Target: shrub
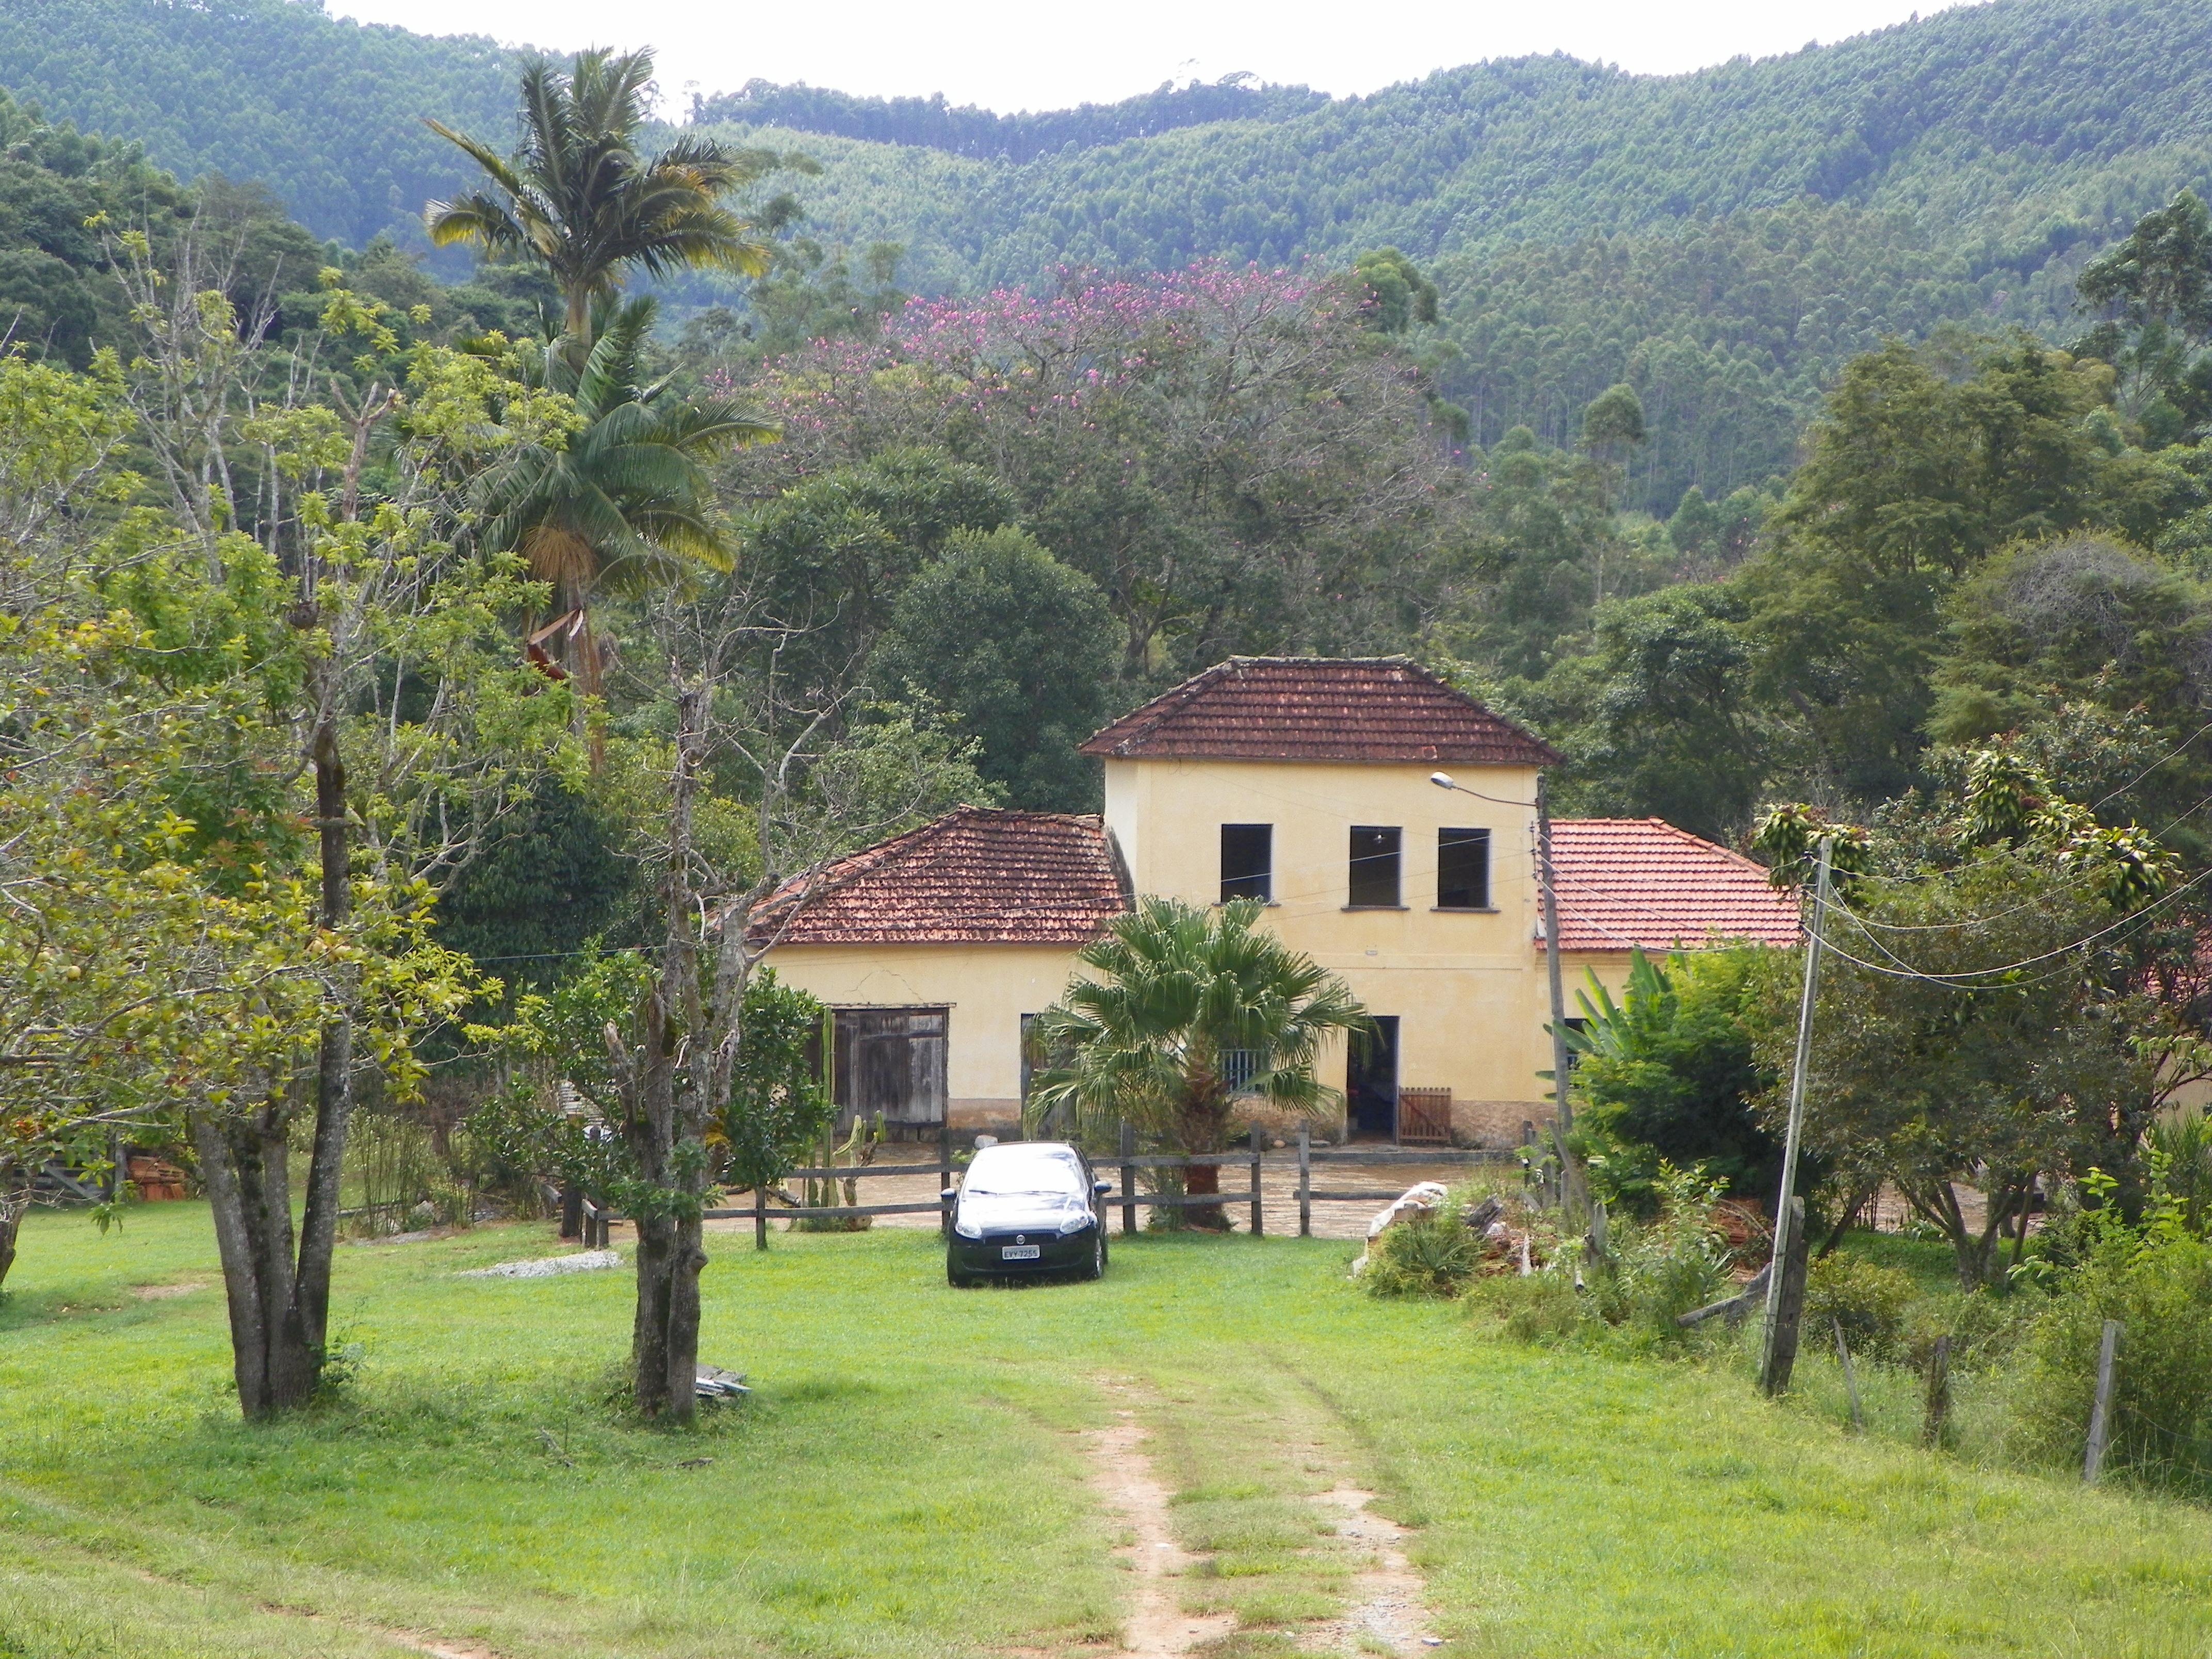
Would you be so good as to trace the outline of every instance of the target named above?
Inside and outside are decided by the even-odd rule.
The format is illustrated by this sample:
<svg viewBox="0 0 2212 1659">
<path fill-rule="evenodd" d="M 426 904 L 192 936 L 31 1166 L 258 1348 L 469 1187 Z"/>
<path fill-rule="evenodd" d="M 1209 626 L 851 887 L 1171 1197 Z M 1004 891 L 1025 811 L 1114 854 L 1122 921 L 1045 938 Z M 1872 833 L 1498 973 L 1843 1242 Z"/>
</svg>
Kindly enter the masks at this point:
<svg viewBox="0 0 2212 1659">
<path fill-rule="evenodd" d="M 1459 1294 L 1474 1276 L 1484 1257 L 1480 1243 L 1462 1223 L 1459 1205 L 1449 1202 L 1443 1209 L 1398 1222 L 1373 1242 L 1361 1283 L 1373 1295 L 1450 1297 Z"/>
<path fill-rule="evenodd" d="M 2019 1396 L 2023 1440 L 2032 1454 L 2058 1463 L 2079 1463 L 2091 1415 L 2103 1324 L 2108 1318 L 2121 1322 L 2107 1468 L 2128 1470 L 2153 1483 L 2212 1491 L 2212 1246 L 2179 1229 L 2155 1230 L 2141 1241 L 2124 1235 L 2106 1241 L 2069 1280 L 2031 1333 Z"/>
<path fill-rule="evenodd" d="M 1486 1276 L 1477 1280 L 1468 1295 L 1471 1304 L 1500 1320 L 1504 1335 L 1522 1342 L 1543 1344 L 1564 1340 L 1582 1330 L 1589 1309 L 1566 1274 L 1548 1271 L 1525 1275 L 1506 1274 Z"/>
<path fill-rule="evenodd" d="M 1835 1254 L 1814 1262 L 1808 1273 L 1803 1323 L 1814 1340 L 1832 1340 L 1834 1327 L 1839 1323 L 1853 1355 L 1891 1361 L 1899 1357 L 1907 1316 L 1917 1292 L 1911 1274 L 1852 1256 Z"/>
<path fill-rule="evenodd" d="M 1656 1213 L 1649 1224 L 1623 1226 L 1611 1270 L 1601 1285 L 1602 1312 L 1609 1322 L 1645 1325 L 1669 1338 L 1678 1332 L 1675 1316 L 1717 1299 L 1729 1284 L 1725 1237 L 1713 1218 L 1713 1206 L 1723 1183 L 1700 1170 L 1681 1170 L 1662 1159 L 1651 1183 Z"/>
</svg>

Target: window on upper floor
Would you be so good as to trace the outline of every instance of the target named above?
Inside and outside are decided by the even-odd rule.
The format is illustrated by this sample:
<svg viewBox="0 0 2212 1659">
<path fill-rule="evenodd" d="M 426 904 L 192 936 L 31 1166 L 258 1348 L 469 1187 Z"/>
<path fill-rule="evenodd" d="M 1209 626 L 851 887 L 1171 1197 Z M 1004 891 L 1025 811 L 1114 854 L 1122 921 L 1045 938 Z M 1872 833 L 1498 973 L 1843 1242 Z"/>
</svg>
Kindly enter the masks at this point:
<svg viewBox="0 0 2212 1659">
<path fill-rule="evenodd" d="M 1349 880 L 1349 908 L 1400 908 L 1401 830 L 1395 826 L 1353 826 L 1350 832 Z"/>
<path fill-rule="evenodd" d="M 1438 830 L 1436 907 L 1441 909 L 1489 909 L 1491 831 L 1485 828 L 1444 828 Z"/>
<path fill-rule="evenodd" d="M 1272 899 L 1272 824 L 1235 823 L 1220 826 L 1220 899 L 1224 903 L 1237 898 L 1255 898 L 1265 901 Z"/>
</svg>

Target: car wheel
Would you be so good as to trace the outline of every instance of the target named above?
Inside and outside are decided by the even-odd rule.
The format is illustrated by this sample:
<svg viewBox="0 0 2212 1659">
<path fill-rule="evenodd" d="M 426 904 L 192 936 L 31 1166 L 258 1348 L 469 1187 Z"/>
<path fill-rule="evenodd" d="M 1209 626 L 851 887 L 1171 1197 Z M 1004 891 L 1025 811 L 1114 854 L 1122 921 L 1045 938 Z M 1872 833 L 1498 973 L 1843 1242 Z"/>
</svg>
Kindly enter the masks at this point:
<svg viewBox="0 0 2212 1659">
<path fill-rule="evenodd" d="M 1096 1281 L 1103 1277 L 1106 1263 L 1106 1250 L 1103 1232 L 1094 1236 L 1093 1249 L 1090 1260 L 1079 1271 L 1079 1279 L 1086 1281 Z"/>
<path fill-rule="evenodd" d="M 948 1251 L 946 1267 L 947 1284 L 953 1288 L 972 1288 L 977 1282 L 974 1276 L 961 1272 L 951 1253 Z"/>
</svg>

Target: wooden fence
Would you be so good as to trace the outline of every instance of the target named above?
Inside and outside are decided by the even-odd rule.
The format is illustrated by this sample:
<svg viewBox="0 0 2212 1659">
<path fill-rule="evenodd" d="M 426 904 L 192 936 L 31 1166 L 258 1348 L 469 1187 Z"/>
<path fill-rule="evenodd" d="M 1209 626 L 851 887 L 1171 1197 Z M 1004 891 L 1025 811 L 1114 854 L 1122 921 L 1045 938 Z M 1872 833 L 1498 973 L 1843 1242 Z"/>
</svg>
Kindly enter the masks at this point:
<svg viewBox="0 0 2212 1659">
<path fill-rule="evenodd" d="M 1311 1237 L 1311 1206 L 1317 1202 L 1389 1203 L 1402 1194 L 1403 1187 L 1340 1188 L 1315 1185 L 1315 1175 L 1407 1165 L 1476 1165 L 1514 1163 L 1520 1154 L 1509 1151 L 1431 1146 L 1316 1146 L 1302 1125 L 1294 1149 L 1270 1156 L 1264 1132 L 1255 1127 L 1248 1147 L 1212 1154 L 1139 1154 L 1132 1126 L 1124 1124 L 1117 1153 L 1095 1162 L 1098 1173 L 1118 1170 L 1119 1190 L 1101 1197 L 1102 1215 L 1120 1209 L 1124 1237 L 1139 1232 L 1138 1212 L 1143 1208 L 1233 1207 L 1248 1211 L 1249 1232 L 1261 1237 L 1265 1231 L 1264 1173 L 1295 1166 L 1299 1237 Z M 941 1194 L 954 1187 L 955 1165 L 949 1130 L 939 1134 L 937 1195 L 926 1200 L 834 1206 L 769 1206 L 764 1194 L 756 1190 L 749 1205 L 708 1209 L 705 1219 L 752 1219 L 757 1242 L 765 1244 L 770 1218 L 830 1218 L 935 1213 L 942 1232 L 951 1231 L 952 1201 Z M 1138 1189 L 1139 1170 L 1187 1170 L 1206 1166 L 1224 1171 L 1223 1190 L 1211 1194 L 1143 1192 Z M 913 1177 L 933 1172 L 929 1164 L 896 1164 L 798 1169 L 788 1173 L 788 1181 L 855 1182 L 895 1176 Z M 581 1240 L 588 1248 L 605 1248 L 609 1223 L 620 1218 L 586 1198 L 580 1201 Z M 1244 1172 L 1242 1184 L 1231 1188 L 1227 1178 L 1235 1170 Z"/>
</svg>

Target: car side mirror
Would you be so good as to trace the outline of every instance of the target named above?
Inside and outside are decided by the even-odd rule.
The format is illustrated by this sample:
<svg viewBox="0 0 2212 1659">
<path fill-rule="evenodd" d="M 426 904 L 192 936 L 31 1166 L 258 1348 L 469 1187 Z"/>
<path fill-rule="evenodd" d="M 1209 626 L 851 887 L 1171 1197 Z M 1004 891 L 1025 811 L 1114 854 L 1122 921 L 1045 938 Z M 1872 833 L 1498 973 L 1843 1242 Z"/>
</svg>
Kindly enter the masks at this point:
<svg viewBox="0 0 2212 1659">
<path fill-rule="evenodd" d="M 946 1187 L 940 1189 L 939 1196 L 941 1201 L 951 1201 L 957 1199 L 958 1193 L 957 1187 Z"/>
<path fill-rule="evenodd" d="M 1113 1189 L 1113 1183 L 1109 1179 L 1099 1178 L 1093 1180 L 1092 1186 L 1094 1195 L 1103 1196 L 1111 1193 Z"/>
</svg>

